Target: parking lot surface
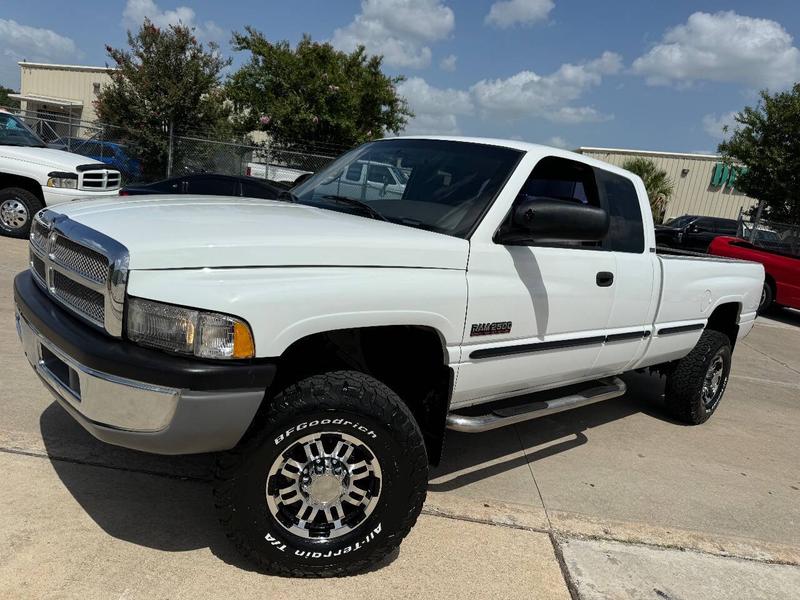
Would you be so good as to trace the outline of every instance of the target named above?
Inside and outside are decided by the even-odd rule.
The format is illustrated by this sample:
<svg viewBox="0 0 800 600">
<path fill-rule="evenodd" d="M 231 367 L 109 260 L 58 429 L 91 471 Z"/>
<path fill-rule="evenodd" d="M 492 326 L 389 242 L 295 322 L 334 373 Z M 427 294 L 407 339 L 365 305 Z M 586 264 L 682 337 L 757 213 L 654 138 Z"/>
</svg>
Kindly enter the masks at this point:
<svg viewBox="0 0 800 600">
<path fill-rule="evenodd" d="M 239 561 L 214 522 L 208 483 L 209 456 L 159 457 L 107 446 L 91 438 L 56 405 L 29 368 L 14 333 L 12 276 L 27 265 L 27 242 L 0 238 L 0 354 L 2 361 L 0 440 L 0 598 L 105 598 L 302 597 L 351 598 L 358 595 L 380 598 L 472 597 L 523 598 L 797 598 L 800 566 L 800 312 L 784 311 L 758 321 L 752 333 L 736 347 L 731 381 L 721 407 L 707 424 L 691 428 L 669 420 L 661 407 L 662 379 L 645 375 L 626 375 L 629 392 L 622 398 L 479 435 L 448 433 L 442 464 L 433 471 L 423 516 L 397 554 L 365 575 L 327 581 L 296 581 L 257 574 Z"/>
</svg>

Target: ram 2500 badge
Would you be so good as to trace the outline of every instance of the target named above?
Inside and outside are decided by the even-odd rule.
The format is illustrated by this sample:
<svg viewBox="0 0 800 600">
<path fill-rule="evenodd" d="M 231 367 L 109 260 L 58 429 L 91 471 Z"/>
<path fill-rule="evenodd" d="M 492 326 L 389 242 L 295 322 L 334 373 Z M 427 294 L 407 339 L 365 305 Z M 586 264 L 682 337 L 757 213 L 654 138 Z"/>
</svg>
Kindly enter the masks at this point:
<svg viewBox="0 0 800 600">
<path fill-rule="evenodd" d="M 370 142 L 348 153 L 278 200 L 175 196 L 71 202 L 38 213 L 30 236 L 30 269 L 15 278 L 15 298 L 22 346 L 33 368 L 64 409 L 94 436 L 112 444 L 163 454 L 218 452 L 213 496 L 222 526 L 240 551 L 267 571 L 296 575 L 334 575 L 361 571 L 393 550 L 414 525 L 426 495 L 428 467 L 440 459 L 445 428 L 476 433 L 625 394 L 624 372 L 650 368 L 666 377 L 665 405 L 675 419 L 700 425 L 717 410 L 727 384 L 733 347 L 753 326 L 765 274 L 758 263 L 657 254 L 649 202 L 641 180 L 627 171 L 569 152 L 522 142 L 463 138 L 400 138 Z M 393 165 L 403 174 L 403 184 L 355 186 L 346 173 L 370 164 Z"/>
</svg>

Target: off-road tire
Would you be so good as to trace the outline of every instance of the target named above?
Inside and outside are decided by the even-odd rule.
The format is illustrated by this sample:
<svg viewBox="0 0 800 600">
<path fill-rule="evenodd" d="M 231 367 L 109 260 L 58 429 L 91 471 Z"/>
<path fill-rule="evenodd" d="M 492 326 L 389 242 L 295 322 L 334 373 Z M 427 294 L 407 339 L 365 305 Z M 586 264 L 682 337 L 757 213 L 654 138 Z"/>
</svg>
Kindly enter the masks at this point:
<svg viewBox="0 0 800 600">
<path fill-rule="evenodd" d="M 43 206 L 41 199 L 27 189 L 12 187 L 8 188 L 0 189 L 0 206 L 3 206 L 5 202 L 15 200 L 22 204 L 27 212 L 27 219 L 23 225 L 18 227 L 13 227 L 6 225 L 0 218 L 0 234 L 8 237 L 23 238 L 28 237 L 33 217 Z"/>
<path fill-rule="evenodd" d="M 213 486 L 214 502 L 221 525 L 237 550 L 261 571 L 286 576 L 311 577 L 342 576 L 361 572 L 382 559 L 398 547 L 415 523 L 425 500 L 428 476 L 428 461 L 422 434 L 409 409 L 393 391 L 372 377 L 353 371 L 334 371 L 308 377 L 289 385 L 270 399 L 268 408 L 234 449 L 218 456 Z M 293 533 L 278 521 L 266 504 L 268 472 L 274 463 L 308 434 L 333 431 L 344 433 L 366 443 L 379 462 L 381 471 L 380 492 L 373 511 L 350 532 L 331 539 L 309 540 Z"/>
<path fill-rule="evenodd" d="M 730 340 L 727 335 L 715 330 L 706 329 L 695 346 L 689 354 L 677 362 L 667 377 L 665 392 L 666 408 L 674 418 L 685 423 L 695 425 L 703 423 L 715 412 L 725 391 L 730 373 L 732 351 Z M 723 365 L 721 379 L 718 391 L 714 396 L 713 402 L 707 405 L 702 396 L 705 378 L 716 356 L 722 357 Z"/>
</svg>

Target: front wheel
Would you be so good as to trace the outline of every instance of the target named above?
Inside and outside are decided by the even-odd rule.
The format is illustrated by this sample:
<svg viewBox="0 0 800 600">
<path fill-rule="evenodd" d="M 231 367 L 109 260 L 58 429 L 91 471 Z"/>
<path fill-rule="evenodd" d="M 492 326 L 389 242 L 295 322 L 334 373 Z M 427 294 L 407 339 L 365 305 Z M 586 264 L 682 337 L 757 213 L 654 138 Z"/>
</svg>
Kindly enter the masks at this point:
<svg viewBox="0 0 800 600">
<path fill-rule="evenodd" d="M 219 457 L 214 488 L 215 502 L 221 522 L 229 538 L 243 555 L 267 572 L 295 576 L 334 576 L 356 573 L 379 561 L 399 545 L 416 521 L 426 495 L 428 464 L 422 434 L 408 408 L 388 387 L 368 376 L 354 371 L 338 371 L 309 377 L 289 386 L 274 397 L 262 423 L 258 424 L 235 449 Z"/>
<path fill-rule="evenodd" d="M 12 237 L 25 238 L 29 233 L 33 216 L 43 205 L 40 199 L 33 193 L 25 189 L 12 187 L 0 190 L 0 234 Z"/>
<path fill-rule="evenodd" d="M 732 351 L 729 337 L 718 331 L 706 329 L 702 334 L 698 342 L 689 354 L 677 362 L 667 377 L 665 396 L 667 408 L 675 418 L 688 424 L 700 424 L 708 420 L 718 407 L 727 385 L 730 372 Z"/>
</svg>

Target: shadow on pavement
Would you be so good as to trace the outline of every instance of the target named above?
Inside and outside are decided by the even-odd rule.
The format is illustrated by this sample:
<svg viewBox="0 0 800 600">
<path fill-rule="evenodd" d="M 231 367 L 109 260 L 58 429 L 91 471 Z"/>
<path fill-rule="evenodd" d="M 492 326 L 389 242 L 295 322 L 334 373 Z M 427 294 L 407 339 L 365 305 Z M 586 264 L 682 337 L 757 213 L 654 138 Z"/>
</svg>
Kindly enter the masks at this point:
<svg viewBox="0 0 800 600">
<path fill-rule="evenodd" d="M 241 557 L 229 542 L 216 518 L 210 482 L 213 455 L 173 456 L 159 456 L 107 445 L 96 440 L 76 423 L 57 403 L 53 401 L 43 412 L 40 418 L 41 434 L 53 468 L 65 487 L 96 524 L 112 537 L 145 547 L 170 552 L 181 552 L 208 547 L 212 553 L 227 564 L 249 571 L 258 571 L 253 565 Z M 399 555 L 397 550 L 370 570 L 377 570 L 391 563 Z M 65 446 L 69 448 L 69 455 L 64 454 Z"/>
<path fill-rule="evenodd" d="M 798 310 L 787 308 L 774 308 L 770 312 L 764 316 L 768 319 L 779 322 L 784 324 L 796 326 L 800 327 L 800 310 Z"/>
<path fill-rule="evenodd" d="M 589 443 L 585 431 L 641 412 L 654 418 L 682 425 L 667 416 L 663 408 L 664 378 L 645 374 L 631 373 L 622 377 L 628 386 L 628 392 L 622 397 L 536 419 L 514 426 L 477 434 L 447 431 L 443 456 L 440 465 L 432 470 L 429 490 L 435 492 L 453 491 L 481 480 Z M 524 442 L 515 428 L 525 428 Z M 519 454 L 521 446 L 525 453 Z"/>
</svg>

